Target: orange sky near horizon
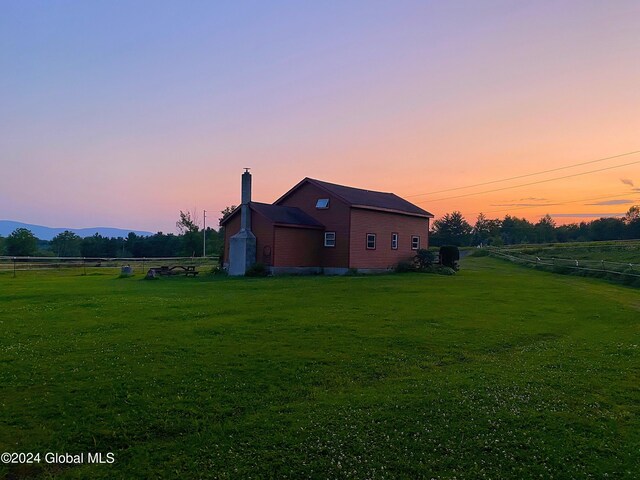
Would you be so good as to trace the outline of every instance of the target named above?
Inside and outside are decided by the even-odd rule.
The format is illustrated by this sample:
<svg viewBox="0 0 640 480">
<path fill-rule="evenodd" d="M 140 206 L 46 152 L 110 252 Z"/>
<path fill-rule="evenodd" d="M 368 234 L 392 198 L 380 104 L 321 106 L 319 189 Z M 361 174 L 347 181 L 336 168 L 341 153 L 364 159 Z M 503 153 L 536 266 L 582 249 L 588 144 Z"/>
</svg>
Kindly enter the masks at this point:
<svg viewBox="0 0 640 480">
<path fill-rule="evenodd" d="M 534 221 L 548 213 L 560 224 L 625 213 L 633 204 L 640 204 L 640 163 L 545 183 L 505 189 L 520 184 L 639 162 L 640 154 L 468 189 L 449 190 L 528 174 L 640 150 L 640 2 L 542 1 L 531 4 L 491 1 L 306 4 L 249 2 L 241 6 L 160 2 L 132 6 L 124 16 L 119 5 L 81 4 L 72 9 L 54 5 L 9 4 L 0 21 L 0 164 L 0 218 L 57 227 L 108 226 L 174 233 L 179 210 L 208 211 L 208 225 L 216 227 L 220 209 L 239 202 L 242 167 L 252 168 L 255 201 L 272 202 L 304 177 L 375 190 L 391 191 L 439 216 L 459 209 L 471 224 L 481 211 L 492 219 L 511 214 Z"/>
</svg>

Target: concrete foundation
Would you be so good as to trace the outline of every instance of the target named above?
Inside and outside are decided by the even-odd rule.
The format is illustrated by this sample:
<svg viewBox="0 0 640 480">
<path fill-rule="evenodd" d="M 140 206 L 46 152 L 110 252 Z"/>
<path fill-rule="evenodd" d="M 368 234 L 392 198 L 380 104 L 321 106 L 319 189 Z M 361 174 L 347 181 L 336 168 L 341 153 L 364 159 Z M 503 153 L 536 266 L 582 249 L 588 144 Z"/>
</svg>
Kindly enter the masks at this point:
<svg viewBox="0 0 640 480">
<path fill-rule="evenodd" d="M 350 269 L 334 267 L 268 267 L 269 271 L 271 275 L 325 275 L 329 276 L 344 275 L 348 274 Z M 357 274 L 380 274 L 393 272 L 393 269 L 357 269 Z M 230 269 L 230 264 L 225 261 L 223 268 L 231 275 L 244 275 L 245 272 L 241 273 L 232 273 Z"/>
<path fill-rule="evenodd" d="M 360 274 L 380 274 L 393 272 L 393 269 L 389 268 L 388 269 L 380 268 L 368 269 L 364 269 L 360 268 L 362 269 L 357 269 L 357 273 Z"/>
<path fill-rule="evenodd" d="M 323 273 L 321 267 L 270 267 L 270 271 L 272 275 L 314 275 Z"/>
<path fill-rule="evenodd" d="M 326 267 L 324 268 L 323 269 L 323 273 L 326 275 L 344 275 L 348 273 L 349 269 L 348 268 L 332 267 Z"/>
</svg>

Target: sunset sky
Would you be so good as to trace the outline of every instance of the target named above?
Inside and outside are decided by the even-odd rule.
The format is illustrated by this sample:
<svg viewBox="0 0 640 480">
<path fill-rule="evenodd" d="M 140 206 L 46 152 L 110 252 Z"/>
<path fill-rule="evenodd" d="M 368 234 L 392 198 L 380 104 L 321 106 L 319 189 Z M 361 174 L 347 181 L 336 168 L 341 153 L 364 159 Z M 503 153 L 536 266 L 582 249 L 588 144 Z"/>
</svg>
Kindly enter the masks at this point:
<svg viewBox="0 0 640 480">
<path fill-rule="evenodd" d="M 304 177 L 396 193 L 439 216 L 459 209 L 472 224 L 479 211 L 492 218 L 512 214 L 535 221 L 548 212 L 559 224 L 623 213 L 640 201 L 640 153 L 585 163 L 640 150 L 640 1 L 419 1 L 235 2 L 0 1 L 0 218 L 57 227 L 110 226 L 172 233 L 180 210 L 207 210 L 212 225 L 226 205 L 239 203 L 242 167 L 252 167 L 255 201 L 271 202 Z M 585 165 L 469 188 L 460 188 L 578 164 Z M 581 173 L 585 174 L 533 185 L 505 188 Z"/>
</svg>

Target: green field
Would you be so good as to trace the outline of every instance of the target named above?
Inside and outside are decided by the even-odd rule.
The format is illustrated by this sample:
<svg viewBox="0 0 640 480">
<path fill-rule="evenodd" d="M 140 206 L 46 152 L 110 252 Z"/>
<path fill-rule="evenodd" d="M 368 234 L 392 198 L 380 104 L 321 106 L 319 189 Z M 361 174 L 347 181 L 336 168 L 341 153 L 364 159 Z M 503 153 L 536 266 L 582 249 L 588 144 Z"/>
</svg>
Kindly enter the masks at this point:
<svg viewBox="0 0 640 480">
<path fill-rule="evenodd" d="M 472 252 L 471 256 L 478 256 L 489 255 L 530 267 L 555 273 L 590 277 L 603 279 L 611 282 L 640 288 L 640 241 L 627 241 L 595 242 L 557 244 L 509 246 L 500 248 L 489 248 Z"/>
<path fill-rule="evenodd" d="M 640 469 L 640 291 L 592 279 L 546 273 L 485 257 L 464 259 L 457 276 L 413 274 L 375 276 L 232 279 L 223 277 L 163 278 L 153 282 L 101 273 L 82 276 L 73 271 L 0 274 L 0 452 L 115 453 L 115 463 L 103 465 L 30 464 L 0 466 L 0 477 L 15 478 L 343 478 L 429 478 L 458 479 L 592 478 L 635 479 Z"/>
<path fill-rule="evenodd" d="M 603 260 L 625 264 L 631 263 L 640 265 L 640 241 L 612 241 L 608 242 L 594 242 L 543 244 L 539 245 L 514 246 L 502 247 L 504 251 L 521 253 L 527 255 L 532 255 L 547 258 L 555 258 L 571 260 L 592 260 L 598 262 Z"/>
</svg>

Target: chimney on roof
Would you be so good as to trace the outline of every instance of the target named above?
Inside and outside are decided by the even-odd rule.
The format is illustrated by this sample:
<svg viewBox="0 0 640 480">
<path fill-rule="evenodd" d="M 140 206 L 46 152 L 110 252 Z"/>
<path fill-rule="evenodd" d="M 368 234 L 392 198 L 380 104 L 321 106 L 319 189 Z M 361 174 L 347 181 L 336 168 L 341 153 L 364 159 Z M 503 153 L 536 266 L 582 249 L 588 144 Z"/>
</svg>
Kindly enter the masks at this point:
<svg viewBox="0 0 640 480">
<path fill-rule="evenodd" d="M 251 231 L 251 217 L 249 207 L 251 200 L 251 196 L 252 178 L 248 168 L 245 168 L 245 172 L 242 174 L 241 195 L 241 230 L 246 230 Z"/>
<path fill-rule="evenodd" d="M 256 238 L 251 229 L 251 212 L 250 208 L 251 196 L 251 188 L 252 178 L 248 167 L 242 175 L 241 190 L 241 223 L 239 232 L 230 238 L 229 251 L 229 265 L 228 274 L 234 276 L 243 276 L 246 272 L 256 261 Z"/>
</svg>

